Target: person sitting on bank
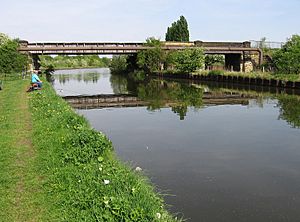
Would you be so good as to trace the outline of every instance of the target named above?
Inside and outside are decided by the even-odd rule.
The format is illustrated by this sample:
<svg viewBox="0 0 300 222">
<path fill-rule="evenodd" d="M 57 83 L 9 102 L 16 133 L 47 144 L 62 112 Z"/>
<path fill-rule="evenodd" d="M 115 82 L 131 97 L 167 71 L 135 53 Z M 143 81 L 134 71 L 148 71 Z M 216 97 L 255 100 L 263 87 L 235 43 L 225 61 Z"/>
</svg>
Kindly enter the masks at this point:
<svg viewBox="0 0 300 222">
<path fill-rule="evenodd" d="M 40 79 L 37 74 L 38 74 L 38 71 L 36 70 L 34 70 L 31 77 L 31 81 L 32 85 L 37 84 L 38 89 L 39 88 L 42 88 L 42 81 Z"/>
</svg>

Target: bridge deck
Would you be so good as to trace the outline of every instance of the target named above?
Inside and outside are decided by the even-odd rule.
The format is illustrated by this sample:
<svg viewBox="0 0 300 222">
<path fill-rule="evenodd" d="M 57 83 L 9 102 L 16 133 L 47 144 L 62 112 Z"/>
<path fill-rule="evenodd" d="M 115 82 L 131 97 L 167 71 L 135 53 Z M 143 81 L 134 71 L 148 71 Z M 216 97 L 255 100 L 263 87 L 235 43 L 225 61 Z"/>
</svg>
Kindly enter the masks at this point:
<svg viewBox="0 0 300 222">
<path fill-rule="evenodd" d="M 146 49 L 151 48 L 146 46 L 142 43 L 27 43 L 23 41 L 19 49 L 20 52 L 40 55 L 43 54 L 63 54 L 67 55 L 86 54 L 134 54 L 142 50 Z M 184 43 L 170 42 L 164 42 L 162 48 L 162 49 L 167 50 L 180 50 L 191 47 L 202 47 L 206 54 L 241 54 L 244 52 L 256 52 L 261 53 L 261 50 L 257 48 L 251 48 L 250 45 L 243 43 L 238 43 L 230 42 L 226 43 L 222 42 L 218 43 L 201 42 L 201 44 L 197 42 L 188 42 Z"/>
</svg>

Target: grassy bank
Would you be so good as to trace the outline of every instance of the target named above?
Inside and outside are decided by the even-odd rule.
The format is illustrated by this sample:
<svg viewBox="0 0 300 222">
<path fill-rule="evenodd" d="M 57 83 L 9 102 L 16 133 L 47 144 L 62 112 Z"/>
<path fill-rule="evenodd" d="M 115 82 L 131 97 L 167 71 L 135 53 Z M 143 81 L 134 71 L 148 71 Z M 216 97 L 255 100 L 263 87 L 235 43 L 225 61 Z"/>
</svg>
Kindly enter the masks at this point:
<svg viewBox="0 0 300 222">
<path fill-rule="evenodd" d="M 162 198 L 155 190 L 147 178 L 124 164 L 115 156 L 111 142 L 102 134 L 92 129 L 84 118 L 78 115 L 59 97 L 55 93 L 51 86 L 46 83 L 43 90 L 30 93 L 25 93 L 29 80 L 4 81 L 4 89 L 0 91 L 0 169 L 0 221 L 119 221 L 150 221 L 177 221 L 165 209 L 165 205 Z"/>
<path fill-rule="evenodd" d="M 18 80 L 12 81 L 5 81 L 3 89 L 0 93 L 0 170 L 0 221 L 39 221 L 41 217 L 42 211 L 40 205 L 44 200 L 41 195 L 41 187 L 42 181 L 36 167 L 36 151 L 33 146 L 31 141 L 32 133 L 31 117 L 28 104 L 29 98 L 25 91 L 28 86 L 28 81 Z"/>
<path fill-rule="evenodd" d="M 39 154 L 38 159 L 39 172 L 44 178 L 44 189 L 48 203 L 44 207 L 49 213 L 44 215 L 44 220 L 59 221 L 155 221 L 176 221 L 167 212 L 164 208 L 164 204 L 162 199 L 159 195 L 155 193 L 154 189 L 147 179 L 138 172 L 134 172 L 130 168 L 119 161 L 114 154 L 112 144 L 103 134 L 91 129 L 87 122 L 84 118 L 77 115 L 61 98 L 57 96 L 49 84 L 45 84 L 45 88 L 41 91 L 31 94 L 30 105 L 33 116 L 33 142 Z"/>
<path fill-rule="evenodd" d="M 203 76 L 212 75 L 219 75 L 237 77 L 243 77 L 247 78 L 258 79 L 279 80 L 287 81 L 300 82 L 300 75 L 296 74 L 285 74 L 266 72 L 251 72 L 247 73 L 243 72 L 230 72 L 218 70 L 214 70 L 216 71 L 201 71 L 193 73 L 193 75 L 199 75 Z M 164 71 L 155 74 L 164 74 L 175 75 L 182 74 L 182 73 L 174 71 Z"/>
<path fill-rule="evenodd" d="M 204 72 L 198 73 L 196 74 L 203 75 L 212 75 L 216 74 L 218 75 L 220 74 L 226 76 L 244 77 L 251 78 L 256 79 L 256 78 L 272 80 L 294 81 L 300 81 L 300 75 L 294 74 L 283 74 L 267 72 L 251 72 L 247 73 L 241 72 L 229 72 L 215 71 L 212 71 L 208 72 Z"/>
</svg>

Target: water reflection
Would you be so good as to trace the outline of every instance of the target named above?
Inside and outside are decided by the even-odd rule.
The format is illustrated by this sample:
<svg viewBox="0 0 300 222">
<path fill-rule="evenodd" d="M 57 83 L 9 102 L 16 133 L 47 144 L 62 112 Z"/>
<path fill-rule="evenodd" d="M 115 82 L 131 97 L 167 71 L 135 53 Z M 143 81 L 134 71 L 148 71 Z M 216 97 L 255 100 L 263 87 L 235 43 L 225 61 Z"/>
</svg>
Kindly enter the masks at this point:
<svg viewBox="0 0 300 222">
<path fill-rule="evenodd" d="M 239 104 L 263 108 L 266 99 L 270 98 L 278 100 L 277 106 L 281 109 L 278 118 L 284 120 L 293 127 L 300 127 L 300 96 L 292 94 L 300 94 L 298 91 L 285 89 L 257 86 L 240 85 L 236 84 L 186 81 L 180 81 L 157 79 L 149 79 L 142 81 L 134 81 L 125 76 L 119 75 L 111 75 L 109 69 L 82 69 L 78 70 L 60 70 L 55 72 L 51 79 L 55 88 L 60 95 L 65 96 L 84 95 L 105 94 L 129 94 L 136 97 L 140 100 L 144 101 L 149 111 L 157 111 L 168 106 L 172 111 L 178 115 L 180 120 L 184 120 L 188 112 L 188 107 L 193 107 L 195 111 L 208 105 Z M 209 99 L 203 101 L 203 97 L 209 93 L 212 95 Z M 88 107 L 83 103 L 83 108 Z"/>
<path fill-rule="evenodd" d="M 288 221 L 300 221 L 300 190 L 300 151 L 299 147 L 300 105 L 300 97 L 296 95 L 289 95 L 282 89 L 235 85 L 231 84 L 216 84 L 189 81 L 183 82 L 158 79 L 149 79 L 144 81 L 134 82 L 122 76 L 100 75 L 98 82 L 106 85 L 97 89 L 93 94 L 115 94 L 110 96 L 118 102 L 122 101 L 116 98 L 122 94 L 130 94 L 128 98 L 135 98 L 146 104 L 141 107 L 127 107 L 84 110 L 77 110 L 88 119 L 93 127 L 105 133 L 112 141 L 117 153 L 120 158 L 142 168 L 163 193 L 172 194 L 165 197 L 166 202 L 171 205 L 172 212 L 180 212 L 192 222 L 206 221 L 210 222 L 235 221 L 258 222 L 273 221 L 277 222 Z M 80 85 L 70 84 L 71 80 L 63 86 L 76 91 L 78 87 L 87 88 L 86 83 L 81 80 Z M 93 85 L 92 80 L 87 86 Z"/>
<path fill-rule="evenodd" d="M 179 115 L 181 121 L 186 115 L 188 106 L 192 106 L 196 108 L 201 108 L 202 104 L 203 89 L 174 82 L 170 82 L 162 80 L 151 80 L 146 84 L 139 84 L 137 88 L 137 95 L 139 99 L 149 102 L 148 106 L 148 110 L 153 111 L 167 106 L 171 107 L 173 112 Z"/>
<path fill-rule="evenodd" d="M 278 101 L 278 105 L 280 108 L 280 113 L 279 118 L 284 120 L 293 127 L 298 128 L 300 128 L 300 97 L 298 96 L 284 95 L 281 95 L 277 96 Z"/>
<path fill-rule="evenodd" d="M 57 79 L 61 84 L 65 84 L 71 80 L 69 79 L 76 80 L 79 82 L 83 81 L 83 82 L 87 83 L 91 82 L 93 83 L 97 83 L 100 78 L 100 73 L 96 73 L 90 72 L 92 73 L 86 72 L 88 73 L 75 74 L 69 75 L 71 74 L 56 74 L 57 76 L 56 80 Z"/>
<path fill-rule="evenodd" d="M 108 94 L 114 94 L 114 89 L 112 89 L 110 80 L 111 76 L 110 74 L 110 70 L 106 68 L 101 68 L 99 69 L 85 69 L 63 70 L 59 70 L 54 72 L 53 76 L 55 80 L 53 83 L 53 85 L 59 95 L 64 96 L 86 95 L 103 94 L 103 93 Z"/>
</svg>

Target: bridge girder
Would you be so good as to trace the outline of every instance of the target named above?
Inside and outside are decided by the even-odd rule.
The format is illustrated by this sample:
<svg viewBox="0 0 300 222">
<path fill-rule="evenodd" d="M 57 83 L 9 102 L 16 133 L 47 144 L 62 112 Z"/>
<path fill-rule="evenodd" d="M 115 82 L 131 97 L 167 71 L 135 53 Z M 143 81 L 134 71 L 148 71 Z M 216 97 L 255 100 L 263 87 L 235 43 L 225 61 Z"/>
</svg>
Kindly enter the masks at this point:
<svg viewBox="0 0 300 222">
<path fill-rule="evenodd" d="M 94 54 L 103 55 L 114 55 L 131 54 L 135 54 L 142 50 L 148 49 L 153 47 L 146 46 L 142 43 L 28 43 L 23 41 L 20 46 L 18 50 L 22 53 L 28 53 L 34 55 L 90 55 Z M 219 54 L 228 55 L 237 54 L 242 55 L 246 53 L 257 53 L 259 56 L 259 64 L 263 63 L 262 62 L 263 56 L 262 50 L 258 48 L 251 48 L 249 44 L 244 44 L 248 42 L 241 43 L 231 42 L 221 42 L 217 43 L 201 42 L 201 44 L 197 44 L 197 42 L 177 43 L 175 42 L 167 43 L 163 43 L 162 49 L 167 51 L 174 50 L 183 50 L 183 49 L 196 47 L 203 48 L 205 54 Z"/>
</svg>

